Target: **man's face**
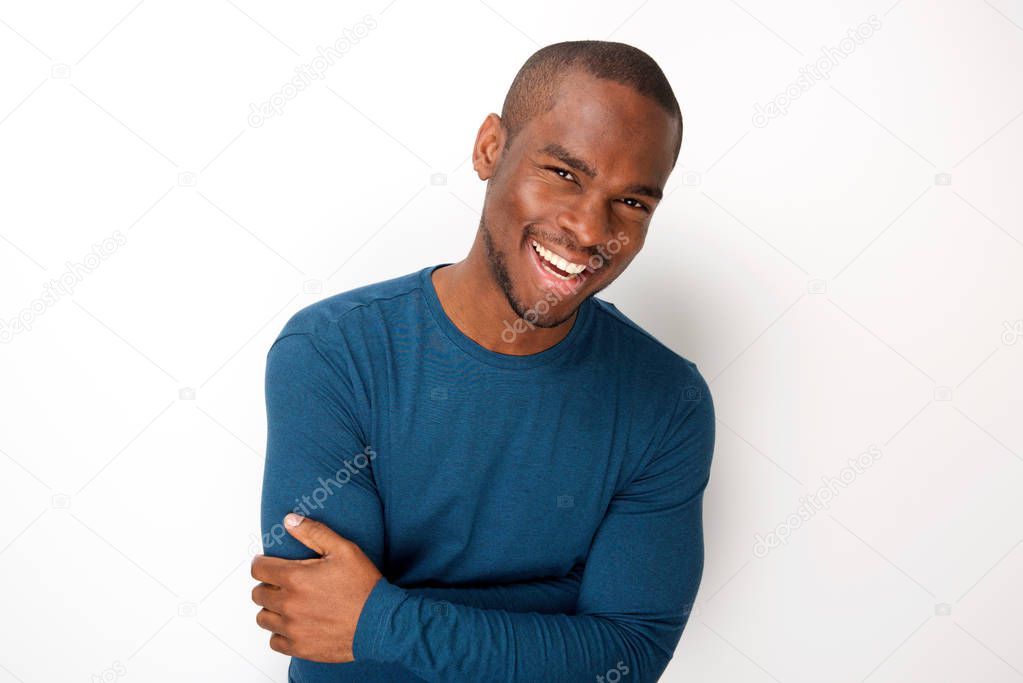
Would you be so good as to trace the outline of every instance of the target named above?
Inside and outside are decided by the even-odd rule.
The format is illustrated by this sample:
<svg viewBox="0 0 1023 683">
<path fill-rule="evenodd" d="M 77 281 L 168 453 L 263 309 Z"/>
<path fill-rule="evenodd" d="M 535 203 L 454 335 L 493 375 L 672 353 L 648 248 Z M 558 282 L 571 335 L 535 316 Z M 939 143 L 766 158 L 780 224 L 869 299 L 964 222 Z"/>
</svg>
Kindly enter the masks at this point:
<svg viewBox="0 0 1023 683">
<path fill-rule="evenodd" d="M 564 79 L 553 110 L 533 118 L 516 136 L 509 149 L 500 151 L 495 163 L 488 167 L 485 159 L 476 158 L 477 169 L 489 182 L 480 226 L 491 273 L 517 315 L 540 327 L 553 327 L 569 319 L 582 301 L 615 281 L 642 248 L 648 226 L 673 165 L 673 148 L 679 134 L 678 123 L 654 101 L 625 86 L 577 72 Z"/>
</svg>

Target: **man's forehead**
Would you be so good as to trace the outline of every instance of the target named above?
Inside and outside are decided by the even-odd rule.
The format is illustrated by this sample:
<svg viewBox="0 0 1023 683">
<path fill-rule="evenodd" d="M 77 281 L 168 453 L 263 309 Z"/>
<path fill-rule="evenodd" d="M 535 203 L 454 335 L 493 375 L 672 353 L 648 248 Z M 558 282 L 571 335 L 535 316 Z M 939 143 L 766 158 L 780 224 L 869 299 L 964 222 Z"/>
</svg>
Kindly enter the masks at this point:
<svg viewBox="0 0 1023 683">
<path fill-rule="evenodd" d="M 589 122 L 598 126 L 609 124 L 626 126 L 663 127 L 670 129 L 672 117 L 651 97 L 640 93 L 631 86 L 611 80 L 600 78 L 584 73 L 576 73 L 562 79 L 555 90 L 552 101 L 543 116 L 554 126 L 564 125 L 575 126 Z"/>
<path fill-rule="evenodd" d="M 635 99 L 620 102 L 613 94 L 596 98 L 596 93 L 584 92 L 578 97 L 562 97 L 551 109 L 536 116 L 527 124 L 529 143 L 526 150 L 534 154 L 544 153 L 559 156 L 569 155 L 583 162 L 599 173 L 603 167 L 629 165 L 657 172 L 662 164 L 665 172 L 671 172 L 673 147 L 678 128 L 671 116 L 650 100 L 618 84 L 614 84 Z"/>
</svg>

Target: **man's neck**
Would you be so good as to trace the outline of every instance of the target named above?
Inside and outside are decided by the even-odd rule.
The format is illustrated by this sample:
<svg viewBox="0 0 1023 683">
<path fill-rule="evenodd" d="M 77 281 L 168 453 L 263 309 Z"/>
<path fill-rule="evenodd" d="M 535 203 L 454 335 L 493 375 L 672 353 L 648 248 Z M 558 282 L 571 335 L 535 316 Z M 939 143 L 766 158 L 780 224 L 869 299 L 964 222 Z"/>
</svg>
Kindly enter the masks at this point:
<svg viewBox="0 0 1023 683">
<path fill-rule="evenodd" d="M 505 341 L 502 336 L 508 325 L 514 325 L 519 318 L 492 277 L 485 263 L 477 263 L 471 255 L 459 262 L 435 269 L 432 274 L 432 281 L 442 308 L 454 324 L 467 336 L 488 350 L 511 355 L 526 355 L 540 352 L 556 344 L 567 336 L 575 322 L 578 312 L 574 312 L 571 318 L 554 328 L 528 327 L 524 333 L 516 335 L 512 342 Z"/>
</svg>

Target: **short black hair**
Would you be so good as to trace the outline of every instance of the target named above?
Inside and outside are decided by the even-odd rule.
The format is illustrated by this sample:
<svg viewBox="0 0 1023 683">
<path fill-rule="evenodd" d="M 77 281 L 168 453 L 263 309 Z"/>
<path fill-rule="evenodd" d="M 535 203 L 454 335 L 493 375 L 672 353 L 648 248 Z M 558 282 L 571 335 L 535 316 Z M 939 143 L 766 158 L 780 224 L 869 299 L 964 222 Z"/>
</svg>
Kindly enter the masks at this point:
<svg viewBox="0 0 1023 683">
<path fill-rule="evenodd" d="M 678 157 L 682 135 L 682 116 L 680 108 L 669 82 L 656 61 L 645 52 L 633 46 L 619 42 L 592 40 L 557 42 L 542 48 L 531 55 L 517 73 L 506 95 L 500 115 L 507 135 L 505 149 L 509 148 L 513 139 L 533 117 L 551 110 L 556 102 L 555 97 L 562 79 L 574 72 L 581 71 L 600 79 L 609 80 L 630 87 L 640 94 L 651 98 L 679 122 L 679 134 L 673 152 L 673 166 Z"/>
</svg>

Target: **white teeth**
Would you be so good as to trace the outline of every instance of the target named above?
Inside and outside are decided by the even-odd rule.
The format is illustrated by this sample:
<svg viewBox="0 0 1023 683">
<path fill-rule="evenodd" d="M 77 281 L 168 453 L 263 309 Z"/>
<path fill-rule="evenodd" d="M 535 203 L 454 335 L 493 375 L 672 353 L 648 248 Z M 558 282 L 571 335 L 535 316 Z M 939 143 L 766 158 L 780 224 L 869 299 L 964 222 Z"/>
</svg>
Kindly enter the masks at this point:
<svg viewBox="0 0 1023 683">
<path fill-rule="evenodd" d="M 566 280 L 576 276 L 587 268 L 586 266 L 566 261 L 565 259 L 545 248 L 536 241 L 532 239 L 532 245 L 534 249 L 543 259 L 556 266 L 562 270 L 571 274 L 567 277 L 554 272 L 559 278 Z"/>
</svg>

